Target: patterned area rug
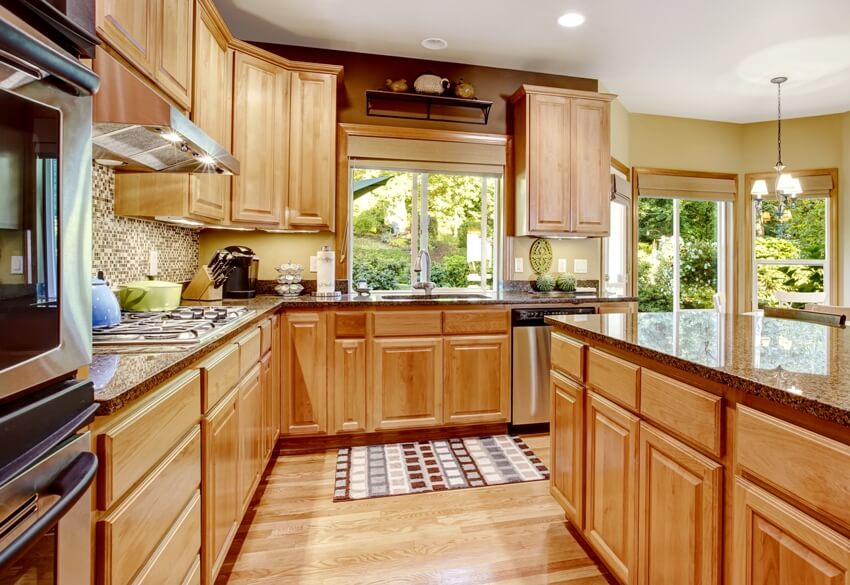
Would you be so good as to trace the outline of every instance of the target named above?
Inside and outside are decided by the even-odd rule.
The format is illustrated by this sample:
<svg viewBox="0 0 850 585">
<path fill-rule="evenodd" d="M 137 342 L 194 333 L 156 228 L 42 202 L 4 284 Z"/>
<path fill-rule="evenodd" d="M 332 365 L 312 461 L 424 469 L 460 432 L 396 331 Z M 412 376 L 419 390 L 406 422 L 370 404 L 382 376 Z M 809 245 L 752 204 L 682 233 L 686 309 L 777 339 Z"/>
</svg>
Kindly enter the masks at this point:
<svg viewBox="0 0 850 585">
<path fill-rule="evenodd" d="M 504 435 L 482 437 L 401 443 L 343 448 L 339 450 L 336 465 L 334 501 L 345 501 L 387 496 L 479 487 L 548 479 L 549 471 L 521 438 Z"/>
</svg>

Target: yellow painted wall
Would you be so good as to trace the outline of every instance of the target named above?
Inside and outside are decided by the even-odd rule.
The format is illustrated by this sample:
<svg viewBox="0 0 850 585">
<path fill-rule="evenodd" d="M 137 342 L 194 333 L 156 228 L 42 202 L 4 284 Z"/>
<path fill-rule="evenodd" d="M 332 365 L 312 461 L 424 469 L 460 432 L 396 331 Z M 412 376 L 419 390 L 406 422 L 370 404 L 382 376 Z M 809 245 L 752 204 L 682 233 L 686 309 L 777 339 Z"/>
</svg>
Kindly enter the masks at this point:
<svg viewBox="0 0 850 585">
<path fill-rule="evenodd" d="M 586 259 L 588 263 L 588 272 L 584 274 L 576 274 L 577 280 L 599 280 L 601 265 L 601 241 L 597 238 L 588 238 L 584 239 L 549 239 L 553 252 L 553 264 L 550 272 L 554 274 L 558 272 L 558 258 L 567 259 L 567 272 L 574 272 L 574 259 Z M 524 273 L 511 272 L 506 278 L 517 280 L 531 280 L 536 278 L 528 261 L 531 244 L 537 238 L 529 237 L 514 237 L 513 242 L 514 257 L 522 257 L 524 261 Z M 510 266 L 512 271 L 514 264 L 511 259 Z"/>
<path fill-rule="evenodd" d="M 207 263 L 217 250 L 232 245 L 242 245 L 251 248 L 260 258 L 258 279 L 263 280 L 274 280 L 278 275 L 274 267 L 286 262 L 293 261 L 301 264 L 306 268 L 303 274 L 304 280 L 316 280 L 316 274 L 309 272 L 309 257 L 314 255 L 324 244 L 333 247 L 333 235 L 328 233 L 308 234 L 272 234 L 264 232 L 238 232 L 210 229 L 202 231 L 200 238 L 200 263 Z"/>
</svg>

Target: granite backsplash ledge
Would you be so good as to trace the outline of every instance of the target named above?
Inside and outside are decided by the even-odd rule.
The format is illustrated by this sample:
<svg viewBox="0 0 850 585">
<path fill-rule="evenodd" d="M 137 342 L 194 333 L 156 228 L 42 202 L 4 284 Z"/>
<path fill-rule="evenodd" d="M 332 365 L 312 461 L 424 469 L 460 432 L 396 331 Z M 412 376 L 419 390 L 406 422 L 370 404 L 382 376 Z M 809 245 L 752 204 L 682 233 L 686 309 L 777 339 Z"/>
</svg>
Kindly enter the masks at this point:
<svg viewBox="0 0 850 585">
<path fill-rule="evenodd" d="M 116 283 L 143 280 L 147 275 L 151 250 L 158 250 L 158 279 L 179 282 L 190 280 L 197 269 L 199 250 L 199 235 L 197 230 L 175 226 L 163 223 L 116 216 L 114 212 L 115 188 L 115 173 L 112 169 L 93 163 L 92 184 L 93 207 L 92 230 L 92 267 L 94 271 L 102 270 L 109 281 Z"/>
</svg>

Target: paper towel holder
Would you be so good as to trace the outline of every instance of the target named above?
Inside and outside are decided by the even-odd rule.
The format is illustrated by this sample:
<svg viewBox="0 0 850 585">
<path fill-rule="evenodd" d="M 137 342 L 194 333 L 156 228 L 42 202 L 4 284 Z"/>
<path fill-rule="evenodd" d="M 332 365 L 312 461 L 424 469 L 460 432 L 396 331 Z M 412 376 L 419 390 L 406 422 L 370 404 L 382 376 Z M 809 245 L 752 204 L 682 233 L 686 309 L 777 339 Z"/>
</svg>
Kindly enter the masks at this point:
<svg viewBox="0 0 850 585">
<path fill-rule="evenodd" d="M 323 245 L 321 249 L 317 254 L 317 290 L 310 294 L 314 297 L 321 299 L 332 299 L 341 297 L 341 292 L 336 290 L 335 273 L 335 252 L 327 245 Z"/>
</svg>

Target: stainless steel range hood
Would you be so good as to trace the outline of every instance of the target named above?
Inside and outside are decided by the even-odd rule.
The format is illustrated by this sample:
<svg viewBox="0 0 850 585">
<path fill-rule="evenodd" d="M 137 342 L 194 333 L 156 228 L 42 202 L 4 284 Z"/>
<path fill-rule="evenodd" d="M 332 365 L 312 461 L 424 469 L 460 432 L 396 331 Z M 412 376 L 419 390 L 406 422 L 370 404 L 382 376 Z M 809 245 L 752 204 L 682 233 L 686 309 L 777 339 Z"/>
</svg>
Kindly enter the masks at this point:
<svg viewBox="0 0 850 585">
<path fill-rule="evenodd" d="M 93 158 L 97 161 L 111 161 L 122 170 L 189 173 L 210 173 L 239 174 L 240 168 L 239 161 L 224 147 L 217 143 L 195 124 L 181 111 L 169 103 L 116 59 L 99 47 L 92 67 L 101 80 L 101 88 L 94 98 L 93 111 Z"/>
</svg>

